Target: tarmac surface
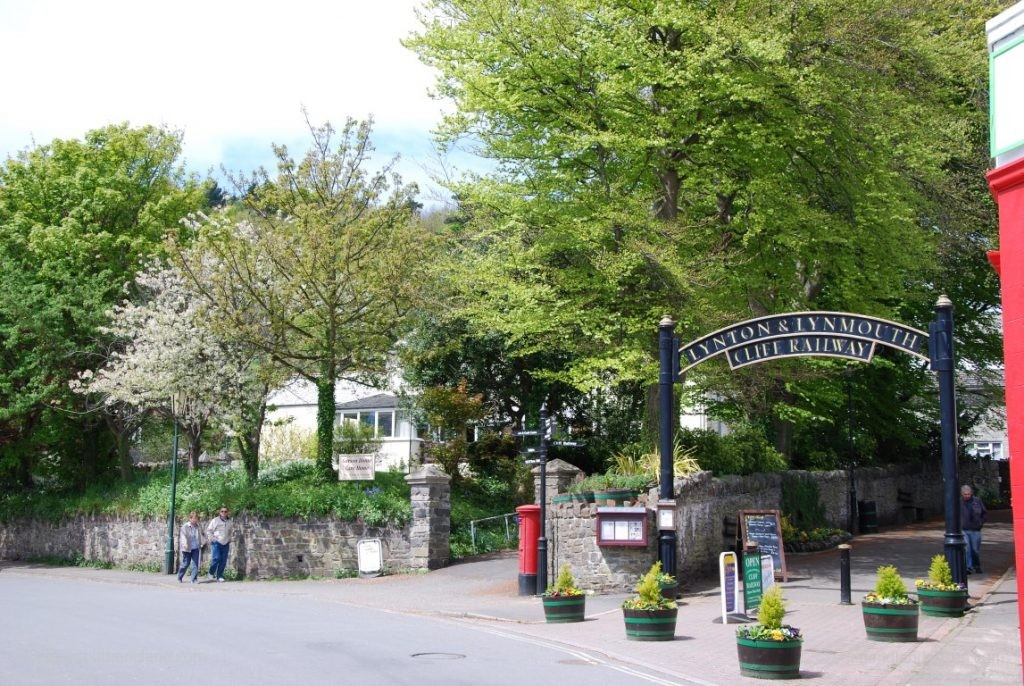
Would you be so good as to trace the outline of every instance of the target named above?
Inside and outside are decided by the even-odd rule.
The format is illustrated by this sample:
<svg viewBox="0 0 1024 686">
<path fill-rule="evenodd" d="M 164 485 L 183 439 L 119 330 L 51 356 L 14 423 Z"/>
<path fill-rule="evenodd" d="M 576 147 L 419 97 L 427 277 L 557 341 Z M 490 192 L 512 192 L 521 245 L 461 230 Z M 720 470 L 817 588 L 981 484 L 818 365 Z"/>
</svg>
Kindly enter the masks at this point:
<svg viewBox="0 0 1024 686">
<path fill-rule="evenodd" d="M 859 599 L 873 587 L 877 566 L 894 563 L 911 590 L 914 579 L 926 577 L 931 556 L 942 552 L 943 524 L 940 519 L 853 538 L 851 570 L 853 605 L 840 605 L 838 551 L 786 555 L 790 580 L 782 585 L 789 609 L 785 622 L 799 627 L 804 635 L 800 677 L 822 684 L 875 685 L 1022 684 L 1022 673 L 1018 603 L 1009 512 L 993 512 L 983 534 L 982 557 L 984 573 L 969 576 L 970 611 L 959 620 L 921 616 L 917 643 L 883 643 L 866 640 Z M 718 579 L 706 580 L 683 590 L 674 642 L 628 642 L 619 607 L 628 594 L 594 595 L 587 598 L 586 622 L 572 624 L 545 624 L 539 599 L 518 594 L 518 560 L 512 553 L 469 560 L 431 573 L 359 579 L 178 584 L 175 577 L 127 571 L 53 567 L 0 562 L 0 574 L 86 578 L 97 583 L 167 585 L 186 593 L 270 594 L 301 597 L 404 614 L 438 616 L 515 640 L 557 645 L 603 661 L 654 671 L 666 684 L 736 684 L 761 682 L 739 676 L 733 625 L 722 625 Z"/>
</svg>

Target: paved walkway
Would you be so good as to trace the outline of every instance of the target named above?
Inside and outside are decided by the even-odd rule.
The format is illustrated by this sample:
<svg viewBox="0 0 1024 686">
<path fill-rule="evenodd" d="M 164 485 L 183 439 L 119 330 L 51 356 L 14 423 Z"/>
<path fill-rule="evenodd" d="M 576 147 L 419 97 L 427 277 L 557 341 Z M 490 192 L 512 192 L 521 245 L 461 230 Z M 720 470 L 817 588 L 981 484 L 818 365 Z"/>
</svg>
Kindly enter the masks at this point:
<svg viewBox="0 0 1024 686">
<path fill-rule="evenodd" d="M 858 601 L 873 586 L 875 571 L 880 564 L 895 564 L 908 584 L 926 575 L 930 557 L 942 551 L 943 524 L 936 521 L 854 538 L 851 569 L 854 606 L 839 605 L 839 557 L 836 551 L 787 557 L 791 580 L 783 586 L 790 610 L 786 621 L 801 628 L 805 636 L 800 676 L 824 684 L 873 685 L 1022 684 L 1022 672 L 1011 524 L 1007 517 L 986 527 L 982 551 L 985 574 L 970 576 L 970 593 L 974 609 L 961 619 L 943 619 L 921 616 L 918 643 L 879 643 L 866 640 Z M 517 596 L 517 561 L 514 555 L 499 555 L 424 574 L 348 580 L 272 581 L 217 584 L 178 585 L 173 576 L 81 568 L 51 568 L 7 563 L 0 565 L 0 574 L 72 575 L 102 582 L 170 585 L 190 594 L 222 593 L 294 595 L 400 613 L 440 616 L 504 635 L 511 640 L 551 642 L 604 659 L 657 670 L 667 683 L 690 684 L 760 683 L 739 676 L 733 626 L 721 625 L 717 579 L 684 590 L 675 641 L 663 643 L 627 641 L 619 607 L 625 595 L 592 596 L 587 599 L 587 621 L 579 624 L 545 624 L 538 599 Z"/>
</svg>

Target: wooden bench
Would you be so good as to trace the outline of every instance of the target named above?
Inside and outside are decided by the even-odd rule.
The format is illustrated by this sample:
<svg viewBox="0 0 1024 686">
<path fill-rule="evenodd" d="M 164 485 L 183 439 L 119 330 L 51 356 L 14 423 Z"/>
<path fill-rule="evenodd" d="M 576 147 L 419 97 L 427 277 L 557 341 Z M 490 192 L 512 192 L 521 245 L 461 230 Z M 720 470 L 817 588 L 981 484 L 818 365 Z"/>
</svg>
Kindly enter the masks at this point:
<svg viewBox="0 0 1024 686">
<path fill-rule="evenodd" d="M 924 519 L 924 509 L 915 505 L 913 495 L 910 491 L 897 488 L 897 501 L 901 509 L 902 518 L 904 522 L 916 522 Z"/>
</svg>

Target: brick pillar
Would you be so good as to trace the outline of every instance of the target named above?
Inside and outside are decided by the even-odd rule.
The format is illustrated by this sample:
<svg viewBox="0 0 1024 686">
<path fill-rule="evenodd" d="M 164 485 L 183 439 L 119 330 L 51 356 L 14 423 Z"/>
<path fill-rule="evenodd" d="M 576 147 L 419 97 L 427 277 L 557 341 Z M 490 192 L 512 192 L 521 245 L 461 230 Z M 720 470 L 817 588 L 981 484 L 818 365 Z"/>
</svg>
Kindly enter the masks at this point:
<svg viewBox="0 0 1024 686">
<path fill-rule="evenodd" d="M 565 492 L 570 485 L 576 480 L 577 476 L 582 474 L 582 470 L 560 459 L 555 459 L 548 462 L 546 472 L 547 494 L 547 502 L 550 507 L 552 497 Z M 532 468 L 532 473 L 534 477 L 535 495 L 535 504 L 540 504 L 540 466 Z"/>
<path fill-rule="evenodd" d="M 440 568 L 448 564 L 450 557 L 450 485 L 451 477 L 433 465 L 424 465 L 404 478 L 411 487 L 412 519 L 409 532 L 410 542 L 409 568 L 423 570 Z"/>
</svg>

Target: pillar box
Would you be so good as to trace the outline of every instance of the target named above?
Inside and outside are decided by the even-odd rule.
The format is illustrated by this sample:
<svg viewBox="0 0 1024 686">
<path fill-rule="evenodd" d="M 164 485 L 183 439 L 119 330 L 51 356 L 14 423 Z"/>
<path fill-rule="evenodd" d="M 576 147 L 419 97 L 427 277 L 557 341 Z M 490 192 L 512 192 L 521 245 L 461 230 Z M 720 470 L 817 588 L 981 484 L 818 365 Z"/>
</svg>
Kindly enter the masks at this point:
<svg viewBox="0 0 1024 686">
<path fill-rule="evenodd" d="M 1024 90 L 1020 86 L 1020 76 L 1024 71 L 1024 2 L 1019 2 L 986 23 L 986 29 L 990 63 L 990 152 L 995 167 L 988 175 L 988 181 L 999 210 L 999 251 L 988 255 L 1001 280 L 1005 376 L 1005 393 L 1009 448 L 1011 497 L 1016 561 L 1016 569 L 1024 569 L 1024 460 L 1012 454 L 1015 449 L 1024 446 Z M 1024 574 L 1017 579 L 1019 596 L 1024 590 Z M 1024 603 L 1019 608 L 1019 620 L 1024 626 Z"/>
<path fill-rule="evenodd" d="M 524 505 L 516 508 L 519 518 L 519 595 L 534 595 L 545 590 L 537 588 L 537 563 L 538 541 L 540 533 L 540 507 L 536 505 Z"/>
</svg>

